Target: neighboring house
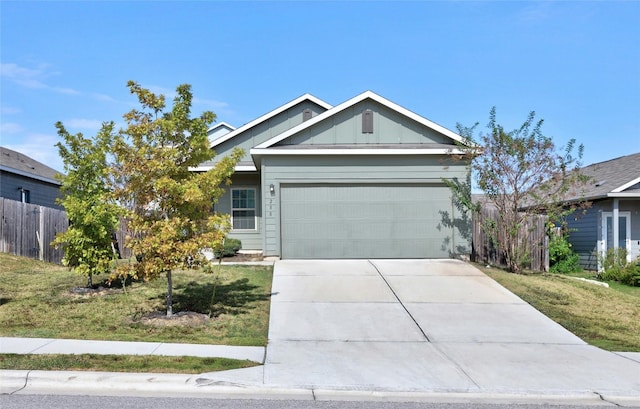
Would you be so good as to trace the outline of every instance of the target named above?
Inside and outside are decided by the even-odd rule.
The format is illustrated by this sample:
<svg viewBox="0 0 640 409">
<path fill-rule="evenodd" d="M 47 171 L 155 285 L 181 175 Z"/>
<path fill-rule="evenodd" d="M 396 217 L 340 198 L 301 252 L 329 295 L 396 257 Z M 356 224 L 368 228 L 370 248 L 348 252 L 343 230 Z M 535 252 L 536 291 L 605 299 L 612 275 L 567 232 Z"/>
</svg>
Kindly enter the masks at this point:
<svg viewBox="0 0 640 409">
<path fill-rule="evenodd" d="M 628 262 L 640 256 L 640 153 L 629 155 L 583 167 L 581 172 L 591 179 L 580 195 L 592 202 L 592 206 L 584 213 L 577 212 L 568 217 L 568 226 L 571 230 L 569 240 L 573 248 L 580 256 L 580 261 L 583 268 L 591 270 L 599 270 L 598 255 L 604 254 L 609 249 L 617 247 L 626 249 Z M 567 202 L 572 202 L 583 198 L 576 196 L 567 198 Z"/>
<path fill-rule="evenodd" d="M 61 183 L 54 178 L 59 172 L 23 154 L 4 147 L 0 147 L 0 196 L 13 200 L 49 207 L 61 209 L 55 202 L 60 193 L 59 191 Z"/>
<path fill-rule="evenodd" d="M 261 250 L 265 256 L 275 256 L 287 259 L 308 258 L 445 258 L 469 253 L 469 225 L 462 223 L 457 209 L 453 205 L 450 191 L 441 179 L 466 178 L 467 164 L 452 157 L 459 152 L 457 144 L 463 141 L 460 136 L 374 93 L 368 91 L 334 107 L 313 96 L 306 94 L 256 119 L 213 140 L 211 146 L 219 157 L 191 170 L 200 171 L 209 170 L 218 159 L 237 147 L 243 148 L 246 154 L 237 166 L 231 185 L 216 206 L 216 210 L 231 215 L 233 229 L 230 236 L 241 240 L 244 250 Z"/>
</svg>

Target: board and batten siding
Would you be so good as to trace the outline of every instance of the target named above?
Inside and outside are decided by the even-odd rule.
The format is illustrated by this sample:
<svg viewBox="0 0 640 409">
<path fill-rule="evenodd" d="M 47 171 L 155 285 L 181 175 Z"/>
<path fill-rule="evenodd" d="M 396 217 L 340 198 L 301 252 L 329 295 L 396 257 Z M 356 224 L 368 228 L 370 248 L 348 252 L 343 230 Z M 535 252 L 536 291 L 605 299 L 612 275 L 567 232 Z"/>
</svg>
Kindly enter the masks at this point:
<svg viewBox="0 0 640 409">
<path fill-rule="evenodd" d="M 454 179 L 452 178 L 465 179 L 467 170 L 465 165 L 443 155 L 424 156 L 412 155 L 377 155 L 311 156 L 283 156 L 269 155 L 262 159 L 262 179 L 264 242 L 264 255 L 269 256 L 281 256 L 280 205 L 281 184 L 310 184 L 314 183 L 373 184 L 400 184 L 404 183 L 425 184 L 442 184 L 441 178 Z M 270 193 L 270 187 L 273 183 L 275 192 Z"/>
<path fill-rule="evenodd" d="M 451 144 L 451 140 L 439 133 L 418 123 L 411 119 L 374 101 L 365 100 L 349 108 L 282 141 L 277 145 L 307 145 L 376 144 L 427 144 Z M 371 110 L 373 114 L 373 133 L 363 133 L 361 115 L 365 110 Z"/>
<path fill-rule="evenodd" d="M 229 154 L 236 147 L 244 150 L 244 156 L 240 162 L 254 162 L 250 154 L 250 149 L 302 123 L 303 121 L 303 112 L 307 109 L 311 110 L 313 117 L 325 111 L 325 109 L 310 101 L 304 101 L 299 104 L 292 107 L 276 115 L 268 120 L 249 129 L 222 143 L 214 148 L 217 155 L 212 161 L 205 162 L 200 166 L 207 166 L 217 163 L 225 154 Z"/>
<path fill-rule="evenodd" d="M 231 231 L 227 236 L 241 241 L 243 250 L 262 250 L 263 243 L 262 228 L 262 194 L 260 184 L 260 177 L 258 173 L 244 174 L 235 173 L 232 178 L 232 185 L 225 187 L 225 194 L 219 198 L 218 202 L 214 207 L 215 211 L 226 214 L 231 214 L 231 189 L 236 188 L 251 188 L 256 190 L 256 231 Z"/>
</svg>

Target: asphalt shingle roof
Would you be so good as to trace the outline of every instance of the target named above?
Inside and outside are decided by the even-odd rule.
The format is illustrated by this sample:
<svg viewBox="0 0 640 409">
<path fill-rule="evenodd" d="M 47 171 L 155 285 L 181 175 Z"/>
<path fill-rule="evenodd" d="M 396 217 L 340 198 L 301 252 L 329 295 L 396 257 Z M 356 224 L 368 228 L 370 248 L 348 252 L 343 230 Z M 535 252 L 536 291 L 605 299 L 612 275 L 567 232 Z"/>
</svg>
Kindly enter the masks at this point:
<svg viewBox="0 0 640 409">
<path fill-rule="evenodd" d="M 636 179 L 640 178 L 640 153 L 633 154 L 589 165 L 582 168 L 582 173 L 590 178 L 589 183 L 585 186 L 584 195 L 586 199 L 593 199 L 605 197 L 614 190 Z M 637 184 L 625 190 L 626 191 L 639 189 Z M 569 198 L 573 200 L 578 198 Z"/>
<path fill-rule="evenodd" d="M 61 173 L 54 169 L 23 154 L 4 147 L 0 147 L 0 165 L 5 169 L 7 168 L 16 170 L 19 173 L 25 173 L 33 175 L 38 178 L 44 178 L 54 180 L 56 174 Z"/>
</svg>

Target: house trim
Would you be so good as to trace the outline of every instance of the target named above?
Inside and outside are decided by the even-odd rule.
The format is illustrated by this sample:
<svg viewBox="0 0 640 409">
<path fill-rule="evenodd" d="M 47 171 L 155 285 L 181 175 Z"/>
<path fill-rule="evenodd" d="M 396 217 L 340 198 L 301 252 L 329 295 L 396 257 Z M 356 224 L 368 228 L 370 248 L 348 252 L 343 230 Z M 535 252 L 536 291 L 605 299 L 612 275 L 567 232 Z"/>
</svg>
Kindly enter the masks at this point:
<svg viewBox="0 0 640 409">
<path fill-rule="evenodd" d="M 369 148 L 361 149 L 297 149 L 259 148 L 255 148 L 250 150 L 251 155 L 341 155 L 433 155 L 456 154 L 463 154 L 467 152 L 459 148 L 441 148 L 431 149 L 427 148 L 423 149 L 418 148 L 396 149 L 373 149 Z"/>
<path fill-rule="evenodd" d="M 62 184 L 60 181 L 53 179 L 37 175 L 32 173 L 26 172 L 13 168 L 0 165 L 0 170 L 3 171 L 30 178 L 36 180 L 61 186 Z"/>
<path fill-rule="evenodd" d="M 236 165 L 234 169 L 234 171 L 239 172 L 256 172 L 257 170 L 256 166 L 254 165 Z M 188 167 L 189 171 L 198 172 L 205 172 L 211 170 L 215 168 L 215 165 L 207 165 L 209 166 Z"/>
<path fill-rule="evenodd" d="M 232 130 L 232 131 L 236 129 L 237 128 L 231 125 L 226 122 L 217 122 L 216 124 L 210 127 L 207 131 L 208 132 L 210 132 L 218 128 L 222 127 L 226 127 Z"/>
<path fill-rule="evenodd" d="M 618 198 L 640 198 L 640 193 L 624 192 L 617 193 L 613 192 L 607 194 L 607 197 Z"/>
</svg>

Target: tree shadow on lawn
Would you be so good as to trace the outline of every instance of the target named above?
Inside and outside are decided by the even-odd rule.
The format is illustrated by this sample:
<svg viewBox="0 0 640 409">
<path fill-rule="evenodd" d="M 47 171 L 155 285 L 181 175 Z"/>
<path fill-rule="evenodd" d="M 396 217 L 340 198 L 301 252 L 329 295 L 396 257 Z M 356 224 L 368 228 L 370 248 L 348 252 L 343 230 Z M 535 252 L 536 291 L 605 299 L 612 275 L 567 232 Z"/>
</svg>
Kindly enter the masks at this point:
<svg viewBox="0 0 640 409">
<path fill-rule="evenodd" d="M 209 314 L 213 317 L 223 314 L 237 315 L 246 313 L 250 310 L 256 308 L 255 303 L 259 301 L 264 301 L 270 298 L 270 293 L 262 293 L 259 291 L 260 287 L 249 283 L 249 279 L 245 278 L 228 283 L 218 283 L 215 287 L 215 295 L 212 301 L 214 283 L 200 283 L 192 281 L 185 285 L 181 285 L 174 288 L 173 301 L 173 306 L 176 311 L 192 311 L 202 313 Z"/>
</svg>

